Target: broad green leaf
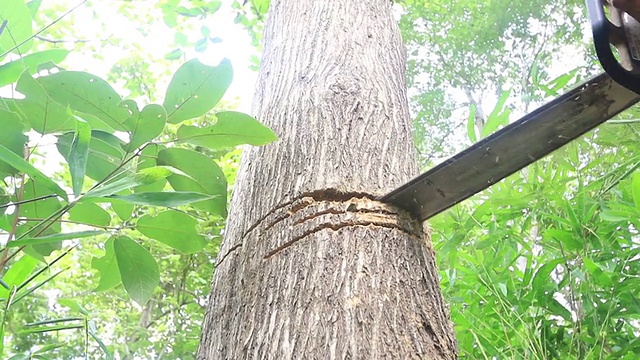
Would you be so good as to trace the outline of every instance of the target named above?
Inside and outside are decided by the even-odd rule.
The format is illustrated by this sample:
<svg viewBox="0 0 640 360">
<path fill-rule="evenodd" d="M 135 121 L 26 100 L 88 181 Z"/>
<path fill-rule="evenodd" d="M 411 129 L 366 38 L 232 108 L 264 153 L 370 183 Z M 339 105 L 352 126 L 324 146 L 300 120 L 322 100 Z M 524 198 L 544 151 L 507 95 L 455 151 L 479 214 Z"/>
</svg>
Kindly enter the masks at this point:
<svg viewBox="0 0 640 360">
<path fill-rule="evenodd" d="M 635 214 L 630 214 L 629 212 L 612 210 L 604 210 L 600 212 L 600 217 L 603 221 L 612 222 L 628 221 L 631 219 L 633 219 Z"/>
<path fill-rule="evenodd" d="M 206 239 L 196 231 L 197 222 L 193 217 L 178 211 L 169 210 L 158 214 L 155 216 L 149 215 L 145 215 L 140 218 L 137 223 L 137 230 L 146 236 L 159 241 L 185 254 L 193 253 L 202 250 L 206 245 Z"/>
<path fill-rule="evenodd" d="M 28 70 L 28 74 L 33 74 L 37 71 L 38 65 L 48 62 L 58 63 L 65 59 L 69 52 L 69 51 L 61 49 L 50 49 L 29 54 L 17 60 L 11 61 L 4 64 L 0 65 L 0 87 L 16 82 L 20 77 L 24 70 Z"/>
<path fill-rule="evenodd" d="M 89 150 L 89 145 L 91 138 L 91 128 L 84 120 L 76 116 L 76 131 L 73 138 L 68 157 L 68 163 L 72 180 L 72 185 L 74 196 L 78 197 L 81 193 L 84 182 Z"/>
<path fill-rule="evenodd" d="M 110 225 L 111 220 L 111 214 L 95 203 L 79 201 L 68 212 L 69 216 L 69 220 L 79 223 L 101 227 Z"/>
<path fill-rule="evenodd" d="M 27 175 L 34 181 L 40 184 L 66 200 L 67 196 L 66 192 L 56 183 L 25 160 L 4 146 L 0 144 L 0 161 L 4 162 Z"/>
<path fill-rule="evenodd" d="M 7 52 L 13 52 L 19 54 L 27 53 L 33 44 L 32 35 L 32 20 L 30 12 L 23 0 L 2 0 L 2 6 L 0 6 L 0 24 L 6 21 L 6 26 L 0 36 L 0 59 L 4 57 Z"/>
<path fill-rule="evenodd" d="M 105 254 L 101 257 L 93 257 L 91 261 L 91 267 L 99 272 L 100 280 L 98 285 L 94 291 L 104 291 L 112 288 L 121 283 L 120 271 L 119 270 L 114 248 L 114 238 L 109 238 L 105 244 Z"/>
<path fill-rule="evenodd" d="M 209 27 L 203 25 L 200 29 L 201 35 L 204 37 L 209 37 L 211 31 Z M 185 45 L 187 44 L 183 44 L 181 45 Z M 185 39 L 186 41 L 186 36 Z"/>
<path fill-rule="evenodd" d="M 546 295 L 545 291 L 551 283 L 555 287 L 556 285 L 553 280 L 550 276 L 557 266 L 565 261 L 564 258 L 559 258 L 554 260 L 549 261 L 540 267 L 536 272 L 533 278 L 532 282 L 533 290 L 541 297 Z"/>
<path fill-rule="evenodd" d="M 25 183 L 23 191 L 23 201 L 29 199 L 39 199 L 21 204 L 19 216 L 34 219 L 44 219 L 57 212 L 63 207 L 57 197 L 53 197 L 41 198 L 47 196 L 52 195 L 52 192 L 40 182 L 30 180 Z M 61 231 L 60 223 L 55 223 L 48 228 L 53 232 L 50 233 L 57 233 Z M 28 222 L 23 225 L 25 227 L 19 227 L 24 230 L 18 234 L 20 234 L 36 225 L 38 222 Z"/>
<path fill-rule="evenodd" d="M 112 199 L 108 199 L 111 204 L 111 208 L 117 215 L 122 221 L 126 221 L 130 219 L 133 213 L 134 208 L 133 204 L 120 200 Z"/>
<path fill-rule="evenodd" d="M 264 15 L 266 14 L 270 4 L 270 0 L 251 0 L 252 5 L 256 12 L 260 15 Z"/>
<path fill-rule="evenodd" d="M 549 82 L 547 85 L 554 93 L 554 96 L 557 96 L 558 92 L 564 88 L 570 81 L 574 79 L 579 69 L 576 68 L 567 73 L 561 75 Z"/>
<path fill-rule="evenodd" d="M 481 135 L 483 138 L 489 135 L 495 131 L 501 126 L 506 126 L 509 122 L 510 109 L 506 107 L 506 101 L 510 95 L 510 91 L 503 91 L 500 96 L 493 110 L 488 117 L 487 121 L 482 130 Z"/>
<path fill-rule="evenodd" d="M 9 203 L 11 199 L 11 196 L 7 194 L 5 189 L 2 187 L 0 187 L 0 207 Z"/>
<path fill-rule="evenodd" d="M 108 176 L 117 171 L 123 161 L 125 154 L 121 146 L 125 144 L 116 137 L 110 134 L 100 131 L 91 131 L 91 139 L 89 145 L 88 161 L 86 167 L 86 175 L 91 178 L 97 181 L 102 181 Z M 69 162 L 68 154 L 69 154 L 73 140 L 73 132 L 58 136 L 57 146 L 59 153 Z M 122 176 L 126 175 L 130 165 L 124 167 Z"/>
<path fill-rule="evenodd" d="M 6 272 L 2 277 L 2 280 L 7 284 L 11 286 L 18 286 L 24 282 L 32 273 L 38 263 L 38 260 L 28 255 L 22 255 L 19 260 L 11 264 Z M 10 291 L 3 287 L 0 287 L 0 298 L 5 299 L 8 297 Z"/>
<path fill-rule="evenodd" d="M 211 0 L 205 3 L 207 4 L 203 6 L 202 7 L 206 13 L 210 14 L 214 14 L 215 12 L 219 10 L 222 5 L 222 1 L 218 0 Z"/>
<path fill-rule="evenodd" d="M 32 129 L 41 134 L 48 134 L 65 131 L 71 131 L 75 130 L 75 120 L 69 114 L 67 108 L 57 103 L 51 99 L 42 87 L 28 72 L 24 72 L 18 81 L 16 89 L 26 97 L 23 99 L 15 99 L 16 104 L 25 117 Z M 92 123 L 92 127 L 97 128 L 101 125 Z"/>
<path fill-rule="evenodd" d="M 176 32 L 174 35 L 174 43 L 181 46 L 185 47 L 188 46 L 188 38 L 185 34 L 180 32 Z"/>
<path fill-rule="evenodd" d="M 551 228 L 544 231 L 544 238 L 552 238 L 562 243 L 562 245 L 566 250 L 573 251 L 583 249 L 585 245 L 583 242 L 583 239 L 578 238 L 571 232 L 563 230 Z"/>
<path fill-rule="evenodd" d="M 191 8 L 189 9 L 183 6 L 177 6 L 175 10 L 177 13 L 183 16 L 190 17 L 195 17 L 203 15 L 203 11 L 199 8 L 197 7 Z"/>
<path fill-rule="evenodd" d="M 601 267 L 597 265 L 594 261 L 587 257 L 583 257 L 582 260 L 584 267 L 587 271 L 596 281 L 599 285 L 607 287 L 613 287 L 615 284 L 612 283 L 610 278 L 611 274 L 603 271 Z"/>
<path fill-rule="evenodd" d="M 164 58 L 168 60 L 176 60 L 181 58 L 183 54 L 183 52 L 182 50 L 178 48 L 179 49 L 175 49 L 166 54 L 165 54 Z"/>
<path fill-rule="evenodd" d="M 203 64 L 198 59 L 192 59 L 181 66 L 174 75 L 168 87 L 163 105 L 167 112 L 168 116 L 168 122 L 176 124 L 184 120 L 195 118 L 204 115 L 218 103 L 230 85 L 233 75 L 231 64 L 226 58 L 217 66 L 214 67 Z"/>
<path fill-rule="evenodd" d="M 151 298 L 154 289 L 158 286 L 160 279 L 158 266 L 152 255 L 143 247 L 128 237 L 121 236 L 114 239 L 114 249 L 121 278 L 123 284 L 125 289 L 132 299 L 142 306 Z"/>
<path fill-rule="evenodd" d="M 174 192 L 141 192 L 128 195 L 110 195 L 107 200 L 114 199 L 125 201 L 132 204 L 153 206 L 174 207 L 186 205 L 196 202 L 202 202 L 200 201 L 211 199 L 212 195 L 193 192 L 185 192 L 178 191 Z"/>
<path fill-rule="evenodd" d="M 200 53 L 205 52 L 208 46 L 208 40 L 206 37 L 196 41 L 196 43 L 194 45 L 194 50 Z"/>
<path fill-rule="evenodd" d="M 132 176 L 128 176 L 110 183 L 105 184 L 89 191 L 85 195 L 83 199 L 107 197 L 136 186 L 150 184 L 168 177 L 173 172 L 165 167 L 157 166 L 155 167 L 146 168 L 139 171 Z"/>
<path fill-rule="evenodd" d="M 467 122 L 467 133 L 468 137 L 472 143 L 473 143 L 477 142 L 476 129 L 475 127 L 476 109 L 475 105 L 471 105 L 469 114 Z"/>
<path fill-rule="evenodd" d="M 133 116 L 139 115 L 140 112 L 136 101 L 131 99 L 125 99 L 120 102 L 119 105 L 122 108 L 126 109 L 129 115 L 126 121 L 125 119 L 124 125 L 127 131 L 130 131 L 136 128 L 138 122 L 132 120 Z"/>
<path fill-rule="evenodd" d="M 226 216 L 227 195 L 227 184 L 225 176 L 221 169 L 212 159 L 201 153 L 186 149 L 172 148 L 162 150 L 158 153 L 157 162 L 160 165 L 165 165 L 173 167 L 183 172 L 188 176 L 177 174 L 173 174 L 168 177 L 168 181 L 176 191 L 187 191 L 207 194 L 216 197 L 205 201 L 194 204 L 194 206 L 209 212 L 223 217 Z"/>
<path fill-rule="evenodd" d="M 38 78 L 37 80 L 53 100 L 64 106 L 68 106 L 75 110 L 95 116 L 114 129 L 124 131 L 126 130 L 123 123 L 129 116 L 127 109 L 120 106 L 121 98 L 106 81 L 94 75 L 85 72 L 67 71 L 62 71 L 54 74 Z"/>
<path fill-rule="evenodd" d="M 549 310 L 550 310 L 549 313 L 554 315 L 555 316 L 560 316 L 566 321 L 571 322 L 572 320 L 572 316 L 569 310 L 555 299 L 554 298 L 550 298 L 546 304 Z"/>
<path fill-rule="evenodd" d="M 32 245 L 46 244 L 57 243 L 66 240 L 70 240 L 89 237 L 95 236 L 105 233 L 102 231 L 98 231 L 92 230 L 90 231 L 82 231 L 78 232 L 62 233 L 39 237 L 29 238 L 23 238 L 9 242 L 6 246 L 9 247 L 14 247 Z"/>
<path fill-rule="evenodd" d="M 130 141 L 125 150 L 130 152 L 161 134 L 164 128 L 166 120 L 166 113 L 163 107 L 159 105 L 152 104 L 147 106 L 139 113 L 133 114 L 125 123 L 125 125 L 130 132 Z"/>
<path fill-rule="evenodd" d="M 165 148 L 164 146 L 156 144 L 150 144 L 145 146 L 140 155 L 139 160 L 137 164 L 137 169 L 140 170 L 146 168 L 157 166 L 156 158 L 157 158 L 159 152 Z M 142 185 L 132 188 L 133 192 L 160 192 L 164 190 L 167 183 L 167 179 L 161 179 L 154 183 L 146 185 Z"/>
<path fill-rule="evenodd" d="M 27 136 L 23 132 L 23 126 L 20 118 L 17 114 L 8 111 L 0 110 L 0 132 L 0 145 L 11 151 L 16 157 L 23 158 L 25 149 L 25 145 L 27 141 Z M 18 174 L 21 170 L 11 165 L 0 156 L 0 178 L 5 177 L 1 174 L 8 174 L 13 175 Z"/>
<path fill-rule="evenodd" d="M 29 10 L 32 17 L 35 18 L 35 16 L 37 12 L 41 5 L 42 0 L 31 0 L 26 2 L 26 5 Z"/>
<path fill-rule="evenodd" d="M 221 112 L 216 114 L 217 122 L 213 125 L 200 128 L 201 127 L 190 126 L 184 125 L 179 128 L 177 134 L 180 141 L 215 149 L 228 148 L 244 144 L 254 145 L 258 146 L 267 144 L 278 139 L 276 135 L 268 128 L 249 115 L 237 112 L 227 111 L 229 112 Z"/>
<path fill-rule="evenodd" d="M 636 171 L 633 175 L 632 180 L 632 192 L 634 203 L 636 209 L 640 210 L 640 171 Z"/>
</svg>

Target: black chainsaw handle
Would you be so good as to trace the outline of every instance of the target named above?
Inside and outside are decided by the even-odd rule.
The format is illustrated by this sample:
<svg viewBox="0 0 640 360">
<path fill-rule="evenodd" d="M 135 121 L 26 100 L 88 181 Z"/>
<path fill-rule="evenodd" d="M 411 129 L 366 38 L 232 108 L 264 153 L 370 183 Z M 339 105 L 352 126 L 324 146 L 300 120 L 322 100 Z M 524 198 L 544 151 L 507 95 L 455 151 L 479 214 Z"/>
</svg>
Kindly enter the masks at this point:
<svg viewBox="0 0 640 360">
<path fill-rule="evenodd" d="M 595 48 L 599 60 L 606 73 L 615 81 L 630 90 L 640 94 L 640 23 L 627 14 L 615 8 L 606 0 L 587 0 L 587 9 L 592 28 Z M 613 47 L 617 49 L 618 58 L 614 55 Z M 605 9 L 607 9 L 610 17 L 606 16 Z"/>
</svg>

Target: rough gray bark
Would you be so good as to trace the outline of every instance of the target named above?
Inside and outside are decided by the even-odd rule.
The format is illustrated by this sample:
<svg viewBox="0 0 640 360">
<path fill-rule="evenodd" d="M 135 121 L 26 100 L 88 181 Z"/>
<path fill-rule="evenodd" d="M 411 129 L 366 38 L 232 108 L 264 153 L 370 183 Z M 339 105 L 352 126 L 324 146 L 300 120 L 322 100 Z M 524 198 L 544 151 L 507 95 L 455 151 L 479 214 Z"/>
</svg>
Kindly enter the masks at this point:
<svg viewBox="0 0 640 360">
<path fill-rule="evenodd" d="M 262 65 L 254 101 L 254 114 L 281 137 L 279 141 L 265 147 L 245 149 L 235 188 L 225 238 L 219 254 L 198 355 L 198 359 L 290 359 L 343 358 L 455 359 L 456 345 L 446 306 L 442 300 L 431 242 L 423 226 L 398 209 L 372 200 L 415 176 L 417 169 L 412 145 L 405 84 L 405 51 L 388 0 L 272 0 L 264 35 L 265 40 Z"/>
</svg>

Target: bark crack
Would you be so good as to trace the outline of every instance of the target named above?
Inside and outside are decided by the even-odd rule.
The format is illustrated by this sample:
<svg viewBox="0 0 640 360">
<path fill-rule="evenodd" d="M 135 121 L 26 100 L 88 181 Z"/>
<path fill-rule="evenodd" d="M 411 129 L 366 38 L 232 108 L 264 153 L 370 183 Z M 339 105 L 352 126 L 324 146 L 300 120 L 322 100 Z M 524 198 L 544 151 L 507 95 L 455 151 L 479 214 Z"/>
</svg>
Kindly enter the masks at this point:
<svg viewBox="0 0 640 360">
<path fill-rule="evenodd" d="M 355 226 L 375 226 L 396 229 L 408 234 L 415 238 L 420 238 L 423 234 L 421 226 L 416 226 L 415 219 L 408 213 L 391 205 L 377 201 L 373 195 L 359 192 L 342 192 L 332 189 L 325 189 L 301 194 L 294 199 L 279 204 L 266 214 L 262 216 L 245 231 L 240 239 L 223 254 L 219 255 L 218 266 L 232 253 L 242 247 L 246 240 L 252 233 L 257 232 L 257 237 L 275 231 L 292 231 L 291 239 L 267 252 L 263 259 L 269 258 L 308 236 L 316 232 L 326 229 L 330 229 L 336 231 L 344 227 Z"/>
<path fill-rule="evenodd" d="M 323 224 L 305 232 L 282 245 L 268 252 L 263 258 L 265 260 L 290 247 L 301 240 L 314 233 L 324 230 L 330 230 L 337 231 L 343 228 L 357 226 L 374 226 L 379 227 L 399 230 L 410 235 L 415 238 L 415 234 L 408 233 L 405 229 L 400 226 L 394 226 L 388 223 L 375 223 L 367 221 L 363 221 L 358 223 L 329 224 Z"/>
</svg>

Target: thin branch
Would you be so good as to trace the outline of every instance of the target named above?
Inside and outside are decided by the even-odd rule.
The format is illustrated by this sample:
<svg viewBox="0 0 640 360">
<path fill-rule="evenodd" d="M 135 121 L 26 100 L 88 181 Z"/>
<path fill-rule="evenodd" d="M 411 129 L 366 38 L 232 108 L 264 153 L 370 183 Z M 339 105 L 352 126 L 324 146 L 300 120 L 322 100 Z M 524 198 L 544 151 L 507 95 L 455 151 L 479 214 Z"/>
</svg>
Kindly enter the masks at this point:
<svg viewBox="0 0 640 360">
<path fill-rule="evenodd" d="M 2 205 L 0 205 L 0 209 L 2 209 L 7 208 L 11 206 L 15 206 L 23 204 L 42 200 L 50 198 L 54 198 L 58 196 L 55 194 L 48 194 L 50 195 L 45 195 L 37 197 L 30 199 L 20 201 L 12 202 L 8 204 Z"/>
<path fill-rule="evenodd" d="M 132 229 L 136 227 L 132 226 L 104 226 L 92 224 L 76 221 L 70 220 L 60 219 L 56 222 L 83 225 L 106 230 L 116 230 L 118 231 L 124 229 Z M 20 217 L 18 221 L 31 222 L 42 222 L 47 219 L 41 218 L 34 218 Z"/>
<path fill-rule="evenodd" d="M 46 42 L 54 44 L 69 43 L 74 43 L 72 44 L 81 43 L 88 43 L 94 41 L 106 41 L 106 39 L 96 40 L 79 39 L 73 40 L 56 40 L 47 38 L 40 36 L 35 36 L 36 39 Z"/>
<path fill-rule="evenodd" d="M 81 2 L 72 8 L 44 27 L 36 32 L 36 33 L 13 47 L 9 49 L 0 55 L 0 58 L 2 58 L 13 51 L 42 33 L 52 26 L 56 24 L 69 14 L 75 10 L 88 1 L 89 0 L 82 0 Z"/>
</svg>

